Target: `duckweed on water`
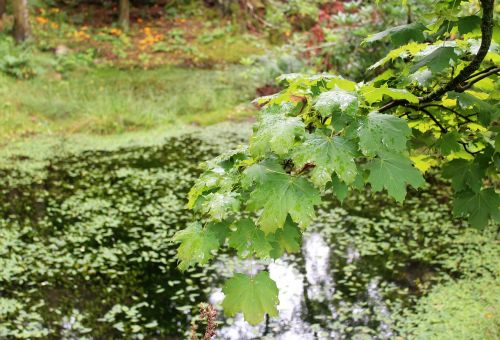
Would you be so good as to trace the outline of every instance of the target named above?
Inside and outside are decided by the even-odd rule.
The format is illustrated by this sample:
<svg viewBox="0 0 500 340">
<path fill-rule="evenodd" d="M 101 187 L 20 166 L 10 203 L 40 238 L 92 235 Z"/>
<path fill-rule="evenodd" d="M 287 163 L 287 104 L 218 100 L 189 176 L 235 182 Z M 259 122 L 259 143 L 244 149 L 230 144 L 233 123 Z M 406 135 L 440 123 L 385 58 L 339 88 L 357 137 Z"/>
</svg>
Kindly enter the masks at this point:
<svg viewBox="0 0 500 340">
<path fill-rule="evenodd" d="M 0 194 L 0 338 L 182 338 L 198 303 L 209 299 L 210 293 L 231 270 L 238 267 L 229 252 L 222 257 L 222 262 L 181 272 L 176 269 L 175 246 L 168 240 L 193 217 L 185 207 L 187 192 L 199 173 L 198 163 L 247 138 L 248 127 L 243 125 L 225 125 L 204 129 L 194 129 L 174 135 L 117 142 L 115 148 L 101 148 L 98 144 L 75 151 L 70 145 L 47 148 L 44 155 L 34 152 L 8 156 L 16 166 L 2 162 Z M 284 270 L 288 264 L 303 282 L 303 294 L 296 299 L 302 307 L 298 316 L 311 331 L 324 338 L 388 338 L 405 333 L 409 337 L 434 333 L 424 326 L 434 322 L 421 316 L 437 308 L 435 302 L 457 291 L 452 280 L 461 279 L 470 283 L 497 274 L 500 266 L 494 226 L 482 232 L 470 229 L 461 221 L 452 219 L 445 189 L 418 192 L 413 192 L 404 206 L 397 205 L 382 194 L 369 198 L 366 192 L 352 193 L 342 205 L 334 200 L 322 207 L 317 220 L 307 233 L 303 254 L 287 257 L 270 271 Z M 287 334 L 298 320 L 284 317 L 270 321 L 268 327 L 258 330 L 257 336 Z M 321 268 L 312 268 L 307 262 L 312 253 L 307 241 L 319 238 L 328 251 Z M 220 318 L 221 326 L 227 335 L 238 321 Z M 491 319 L 485 311 L 481 327 L 491 333 Z M 441 290 L 434 290 L 413 309 L 417 298 L 425 296 L 431 287 L 446 287 Z M 478 300 L 476 309 L 489 308 L 491 300 Z M 409 315 L 403 322 L 395 314 Z M 457 315 L 457 322 L 468 316 Z M 434 313 L 438 319 L 444 316 Z"/>
</svg>

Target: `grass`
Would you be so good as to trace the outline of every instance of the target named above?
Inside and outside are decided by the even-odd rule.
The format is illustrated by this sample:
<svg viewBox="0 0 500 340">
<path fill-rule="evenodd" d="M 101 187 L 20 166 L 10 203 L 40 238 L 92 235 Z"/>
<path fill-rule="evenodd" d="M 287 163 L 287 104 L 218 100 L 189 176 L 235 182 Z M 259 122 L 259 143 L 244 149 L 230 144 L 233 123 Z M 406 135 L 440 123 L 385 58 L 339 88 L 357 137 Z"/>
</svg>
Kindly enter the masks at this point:
<svg viewBox="0 0 500 340">
<path fill-rule="evenodd" d="M 3 144 L 32 134 L 68 134 L 84 132 L 94 134 L 111 134 L 155 128 L 172 124 L 193 123 L 197 125 L 206 125 L 226 120 L 236 120 L 254 113 L 249 103 L 255 96 L 255 86 L 241 74 L 241 68 L 234 66 L 223 69 L 212 70 L 166 67 L 148 70 L 119 70 L 110 68 L 96 69 L 89 72 L 71 72 L 62 80 L 47 74 L 28 81 L 19 81 L 0 74 L 0 143 Z"/>
</svg>

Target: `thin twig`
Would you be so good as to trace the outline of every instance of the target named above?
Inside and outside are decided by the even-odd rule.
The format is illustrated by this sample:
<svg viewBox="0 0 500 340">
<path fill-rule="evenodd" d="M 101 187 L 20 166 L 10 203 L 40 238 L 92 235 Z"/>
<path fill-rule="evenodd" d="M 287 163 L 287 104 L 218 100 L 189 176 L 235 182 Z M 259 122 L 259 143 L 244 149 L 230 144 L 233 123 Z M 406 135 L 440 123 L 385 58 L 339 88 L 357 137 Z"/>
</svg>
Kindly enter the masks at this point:
<svg viewBox="0 0 500 340">
<path fill-rule="evenodd" d="M 462 92 L 470 88 L 476 83 L 483 79 L 488 77 L 493 74 L 498 73 L 500 72 L 500 67 L 497 67 L 479 75 L 479 73 L 471 77 L 464 85 L 458 88 L 459 92 Z M 477 78 L 474 77 L 478 76 L 477 77 Z M 475 79 L 470 79 L 473 78 Z"/>
<path fill-rule="evenodd" d="M 424 113 L 438 126 L 442 133 L 447 133 L 447 129 L 440 123 L 434 115 L 424 108 L 416 106 L 407 106 L 414 110 L 419 111 Z"/>
<path fill-rule="evenodd" d="M 474 74 L 467 78 L 467 80 L 468 80 L 477 76 L 481 74 L 489 72 L 491 70 L 497 68 L 494 66 L 490 66 L 492 67 L 489 67 L 484 70 L 478 72 Z"/>
<path fill-rule="evenodd" d="M 427 105 L 422 106 L 422 108 L 433 107 L 438 107 L 440 108 L 448 111 L 451 112 L 460 117 L 468 122 L 474 122 L 467 116 L 463 115 L 455 110 L 454 110 L 443 105 L 437 104 L 425 104 Z"/>
<path fill-rule="evenodd" d="M 473 155 L 480 153 L 483 150 L 474 151 L 470 151 L 468 148 L 467 143 L 461 141 L 457 142 L 462 145 L 465 151 L 470 154 Z"/>
</svg>

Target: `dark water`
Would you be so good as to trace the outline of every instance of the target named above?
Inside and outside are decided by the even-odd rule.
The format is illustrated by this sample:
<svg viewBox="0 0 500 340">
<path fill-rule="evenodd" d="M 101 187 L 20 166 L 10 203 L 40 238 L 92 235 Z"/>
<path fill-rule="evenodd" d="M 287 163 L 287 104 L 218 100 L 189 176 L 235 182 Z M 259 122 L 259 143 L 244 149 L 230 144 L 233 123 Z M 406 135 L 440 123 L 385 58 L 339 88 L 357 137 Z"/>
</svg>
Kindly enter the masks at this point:
<svg viewBox="0 0 500 340">
<path fill-rule="evenodd" d="M 448 271 L 433 257 L 447 247 L 446 239 L 455 232 L 442 226 L 458 224 L 450 218 L 446 192 L 430 191 L 412 192 L 406 206 L 398 206 L 383 195 L 368 198 L 367 192 L 353 193 L 342 205 L 328 194 L 325 205 L 320 209 L 317 220 L 304 236 L 302 251 L 272 262 L 252 262 L 237 260 L 229 250 L 223 252 L 212 265 L 181 273 L 176 269 L 175 247 L 168 239 L 195 217 L 185 207 L 187 192 L 200 171 L 197 165 L 231 146 L 246 141 L 245 133 L 220 130 L 210 138 L 193 134 L 167 139 L 161 145 L 105 151 L 90 151 L 52 159 L 44 169 L 45 174 L 37 181 L 21 171 L 9 169 L 0 170 L 0 226 L 3 231 L 0 243 L 0 261 L 7 268 L 24 268 L 20 271 L 6 269 L 0 279 L 0 297 L 19 301 L 25 306 L 32 306 L 34 301 L 44 301 L 32 311 L 42 317 L 37 323 L 50 332 L 41 337 L 53 338 L 82 339 L 89 335 L 95 338 L 183 338 L 198 302 L 209 301 L 219 308 L 223 295 L 220 290 L 223 280 L 234 272 L 254 272 L 261 269 L 268 270 L 280 289 L 280 317 L 271 319 L 257 327 L 251 327 L 240 318 L 226 319 L 220 314 L 219 339 L 255 339 L 263 337 L 281 339 L 336 339 L 359 338 L 383 339 L 395 336 L 391 312 L 410 303 L 411 297 L 419 295 L 423 285 L 433 282 L 437 271 Z M 5 315 L 8 322 L 15 320 L 21 311 Z"/>
</svg>

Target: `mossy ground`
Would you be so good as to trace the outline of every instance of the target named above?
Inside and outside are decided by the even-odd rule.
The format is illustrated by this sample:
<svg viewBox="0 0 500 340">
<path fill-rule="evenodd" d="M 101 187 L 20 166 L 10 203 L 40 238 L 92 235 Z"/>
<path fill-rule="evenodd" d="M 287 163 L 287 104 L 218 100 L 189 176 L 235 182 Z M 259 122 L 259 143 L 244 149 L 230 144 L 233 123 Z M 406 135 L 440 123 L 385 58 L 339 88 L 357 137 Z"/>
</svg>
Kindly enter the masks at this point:
<svg viewBox="0 0 500 340">
<path fill-rule="evenodd" d="M 121 70 L 112 68 L 96 69 L 89 72 L 75 71 L 65 75 L 64 79 L 55 79 L 49 75 L 40 76 L 30 80 L 17 80 L 0 75 L 0 145 L 33 135 L 65 135 L 77 133 L 98 134 L 114 134 L 169 126 L 173 127 L 182 124 L 206 125 L 227 120 L 241 120 L 253 114 L 256 109 L 249 103 L 255 97 L 255 86 L 245 78 L 240 67 L 234 66 L 213 70 L 171 67 L 164 67 L 148 70 Z"/>
</svg>

